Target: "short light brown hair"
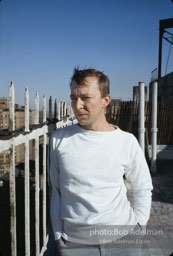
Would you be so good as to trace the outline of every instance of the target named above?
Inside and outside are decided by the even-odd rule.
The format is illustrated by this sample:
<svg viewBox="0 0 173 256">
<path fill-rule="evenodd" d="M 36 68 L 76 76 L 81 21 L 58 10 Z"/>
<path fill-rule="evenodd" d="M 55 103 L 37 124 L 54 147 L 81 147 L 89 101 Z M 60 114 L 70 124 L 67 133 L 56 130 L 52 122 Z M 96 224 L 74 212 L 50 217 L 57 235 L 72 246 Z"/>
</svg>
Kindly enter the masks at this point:
<svg viewBox="0 0 173 256">
<path fill-rule="evenodd" d="M 102 98 L 110 94 L 110 82 L 108 77 L 102 72 L 95 69 L 86 69 L 80 70 L 77 68 L 75 68 L 74 71 L 73 75 L 72 75 L 70 83 L 70 88 L 74 80 L 79 86 L 83 84 L 85 84 L 85 79 L 88 77 L 96 77 L 98 80 L 99 87 L 101 94 L 101 96 Z"/>
</svg>

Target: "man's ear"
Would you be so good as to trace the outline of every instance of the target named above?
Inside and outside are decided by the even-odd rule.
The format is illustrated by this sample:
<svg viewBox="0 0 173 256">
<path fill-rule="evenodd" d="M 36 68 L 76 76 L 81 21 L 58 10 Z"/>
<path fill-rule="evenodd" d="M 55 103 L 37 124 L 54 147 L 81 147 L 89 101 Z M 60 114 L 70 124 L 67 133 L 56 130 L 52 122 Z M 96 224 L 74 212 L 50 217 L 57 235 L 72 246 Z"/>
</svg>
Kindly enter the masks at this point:
<svg viewBox="0 0 173 256">
<path fill-rule="evenodd" d="M 106 95 L 103 99 L 103 106 L 106 108 L 109 104 L 111 100 L 110 95 Z"/>
</svg>

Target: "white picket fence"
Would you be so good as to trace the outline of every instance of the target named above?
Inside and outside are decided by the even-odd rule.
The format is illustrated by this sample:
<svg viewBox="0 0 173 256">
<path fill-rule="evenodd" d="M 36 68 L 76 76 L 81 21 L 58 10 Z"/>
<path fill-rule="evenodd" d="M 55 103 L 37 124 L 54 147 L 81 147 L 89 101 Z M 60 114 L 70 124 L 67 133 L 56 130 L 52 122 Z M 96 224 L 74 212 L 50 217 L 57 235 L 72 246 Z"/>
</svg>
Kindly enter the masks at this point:
<svg viewBox="0 0 173 256">
<path fill-rule="evenodd" d="M 10 189 L 10 213 L 11 255 L 13 256 L 17 256 L 17 246 L 16 213 L 16 193 L 15 152 L 16 146 L 24 144 L 25 157 L 24 162 L 24 188 L 25 196 L 24 194 L 25 230 L 25 256 L 31 255 L 30 226 L 30 188 L 29 145 L 29 141 L 33 140 L 35 147 L 35 244 L 35 256 L 43 255 L 48 239 L 47 234 L 47 224 L 46 220 L 47 218 L 46 213 L 47 205 L 46 176 L 46 152 L 48 141 L 52 131 L 56 128 L 59 128 L 73 124 L 75 120 L 73 113 L 69 104 L 61 101 L 57 102 L 56 99 L 52 111 L 52 98 L 49 99 L 48 119 L 47 117 L 46 96 L 43 97 L 42 108 L 43 117 L 42 122 L 39 122 L 39 95 L 36 93 L 35 100 L 35 106 L 34 113 L 35 119 L 31 129 L 29 122 L 29 93 L 27 88 L 25 88 L 24 96 L 25 100 L 25 124 L 24 129 L 19 132 L 16 132 L 15 127 L 15 88 L 13 83 L 11 83 L 9 93 L 9 129 L 10 135 L 6 138 L 0 139 L 0 154 L 6 150 L 10 151 L 9 187 Z M 42 135 L 42 170 L 43 170 L 40 178 L 39 169 L 40 169 L 39 162 L 41 152 L 39 152 L 39 146 L 40 142 L 39 140 Z M 40 213 L 40 192 L 42 189 L 42 207 L 43 205 L 42 213 Z M 40 237 L 40 225 L 42 229 L 42 237 Z M 42 224 L 40 221 L 40 214 L 42 214 Z M 40 247 L 40 240 L 43 241 Z"/>
</svg>

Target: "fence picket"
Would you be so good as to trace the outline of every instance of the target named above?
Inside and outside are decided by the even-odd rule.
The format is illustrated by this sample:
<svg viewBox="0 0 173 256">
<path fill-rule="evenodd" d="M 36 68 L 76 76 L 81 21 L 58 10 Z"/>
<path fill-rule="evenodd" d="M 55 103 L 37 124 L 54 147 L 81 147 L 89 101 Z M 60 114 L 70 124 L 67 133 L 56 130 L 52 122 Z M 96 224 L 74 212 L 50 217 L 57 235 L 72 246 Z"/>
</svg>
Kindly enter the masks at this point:
<svg viewBox="0 0 173 256">
<path fill-rule="evenodd" d="M 49 102 L 49 119 L 52 120 L 52 97 L 50 95 Z"/>
<path fill-rule="evenodd" d="M 15 147 L 13 143 L 10 149 L 10 171 L 9 176 L 10 200 L 10 218 L 11 222 L 10 224 L 11 242 L 11 256 L 17 256 L 17 246 L 16 227 L 16 190 L 15 173 Z"/>
<path fill-rule="evenodd" d="M 39 97 L 38 93 L 36 93 L 35 98 L 35 124 L 39 124 Z"/>
<path fill-rule="evenodd" d="M 15 129 L 15 91 L 14 84 L 11 82 L 9 90 L 9 131 L 14 131 Z"/>
<path fill-rule="evenodd" d="M 54 117 L 56 120 L 57 116 L 57 100 L 55 98 L 54 107 Z"/>
<path fill-rule="evenodd" d="M 25 132 L 29 132 L 29 94 L 28 89 L 26 86 L 24 95 L 25 103 Z"/>
<path fill-rule="evenodd" d="M 46 121 L 46 97 L 44 94 L 43 101 L 43 106 L 42 110 L 43 112 L 43 120 L 42 120 L 44 124 Z"/>
<path fill-rule="evenodd" d="M 46 155 L 47 151 L 46 153 L 47 141 L 47 136 L 45 133 L 43 136 L 43 171 L 42 178 L 43 186 L 42 184 L 43 196 L 42 202 L 43 204 L 43 224 L 42 222 L 43 230 L 43 244 L 47 243 L 46 242 L 46 233 L 47 229 L 46 231 L 47 226 L 45 225 L 47 224 L 46 219 L 47 216 L 46 211 L 47 211 L 46 206 L 47 208 L 46 199 L 47 199 L 46 196 L 47 192 L 46 187 L 46 159 L 47 159 Z"/>
<path fill-rule="evenodd" d="M 35 248 L 36 252 L 35 255 L 38 256 L 40 251 L 40 241 L 39 230 L 40 226 L 39 215 L 39 190 L 40 192 L 39 183 L 39 137 L 37 133 L 36 132 L 35 145 Z"/>
<path fill-rule="evenodd" d="M 29 166 L 29 142 L 27 138 L 25 141 L 25 181 L 24 185 L 25 197 L 25 254 L 26 256 L 30 256 L 30 182 L 29 177 L 30 179 Z"/>
<path fill-rule="evenodd" d="M 59 121 L 61 118 L 61 109 L 60 111 L 61 107 L 61 103 L 59 99 L 58 104 L 58 111 L 57 116 Z"/>
</svg>

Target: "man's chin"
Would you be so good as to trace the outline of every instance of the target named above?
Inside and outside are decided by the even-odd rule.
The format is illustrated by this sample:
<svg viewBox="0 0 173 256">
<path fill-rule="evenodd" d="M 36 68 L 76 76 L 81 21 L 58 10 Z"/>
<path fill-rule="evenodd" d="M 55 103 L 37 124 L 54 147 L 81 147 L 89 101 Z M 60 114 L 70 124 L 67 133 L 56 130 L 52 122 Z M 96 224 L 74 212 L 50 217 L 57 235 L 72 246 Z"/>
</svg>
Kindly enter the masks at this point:
<svg viewBox="0 0 173 256">
<path fill-rule="evenodd" d="M 86 128 L 84 127 L 88 127 L 89 123 L 89 122 L 86 121 L 88 120 L 82 120 L 78 119 L 78 123 L 81 127 Z"/>
<path fill-rule="evenodd" d="M 86 125 L 87 127 L 88 123 L 87 122 L 82 120 L 83 121 L 79 120 L 78 119 L 78 123 L 82 126 L 85 126 Z"/>
<path fill-rule="evenodd" d="M 88 123 L 88 119 L 83 117 L 84 118 L 78 117 L 77 118 L 78 122 L 82 124 L 87 124 Z"/>
</svg>

